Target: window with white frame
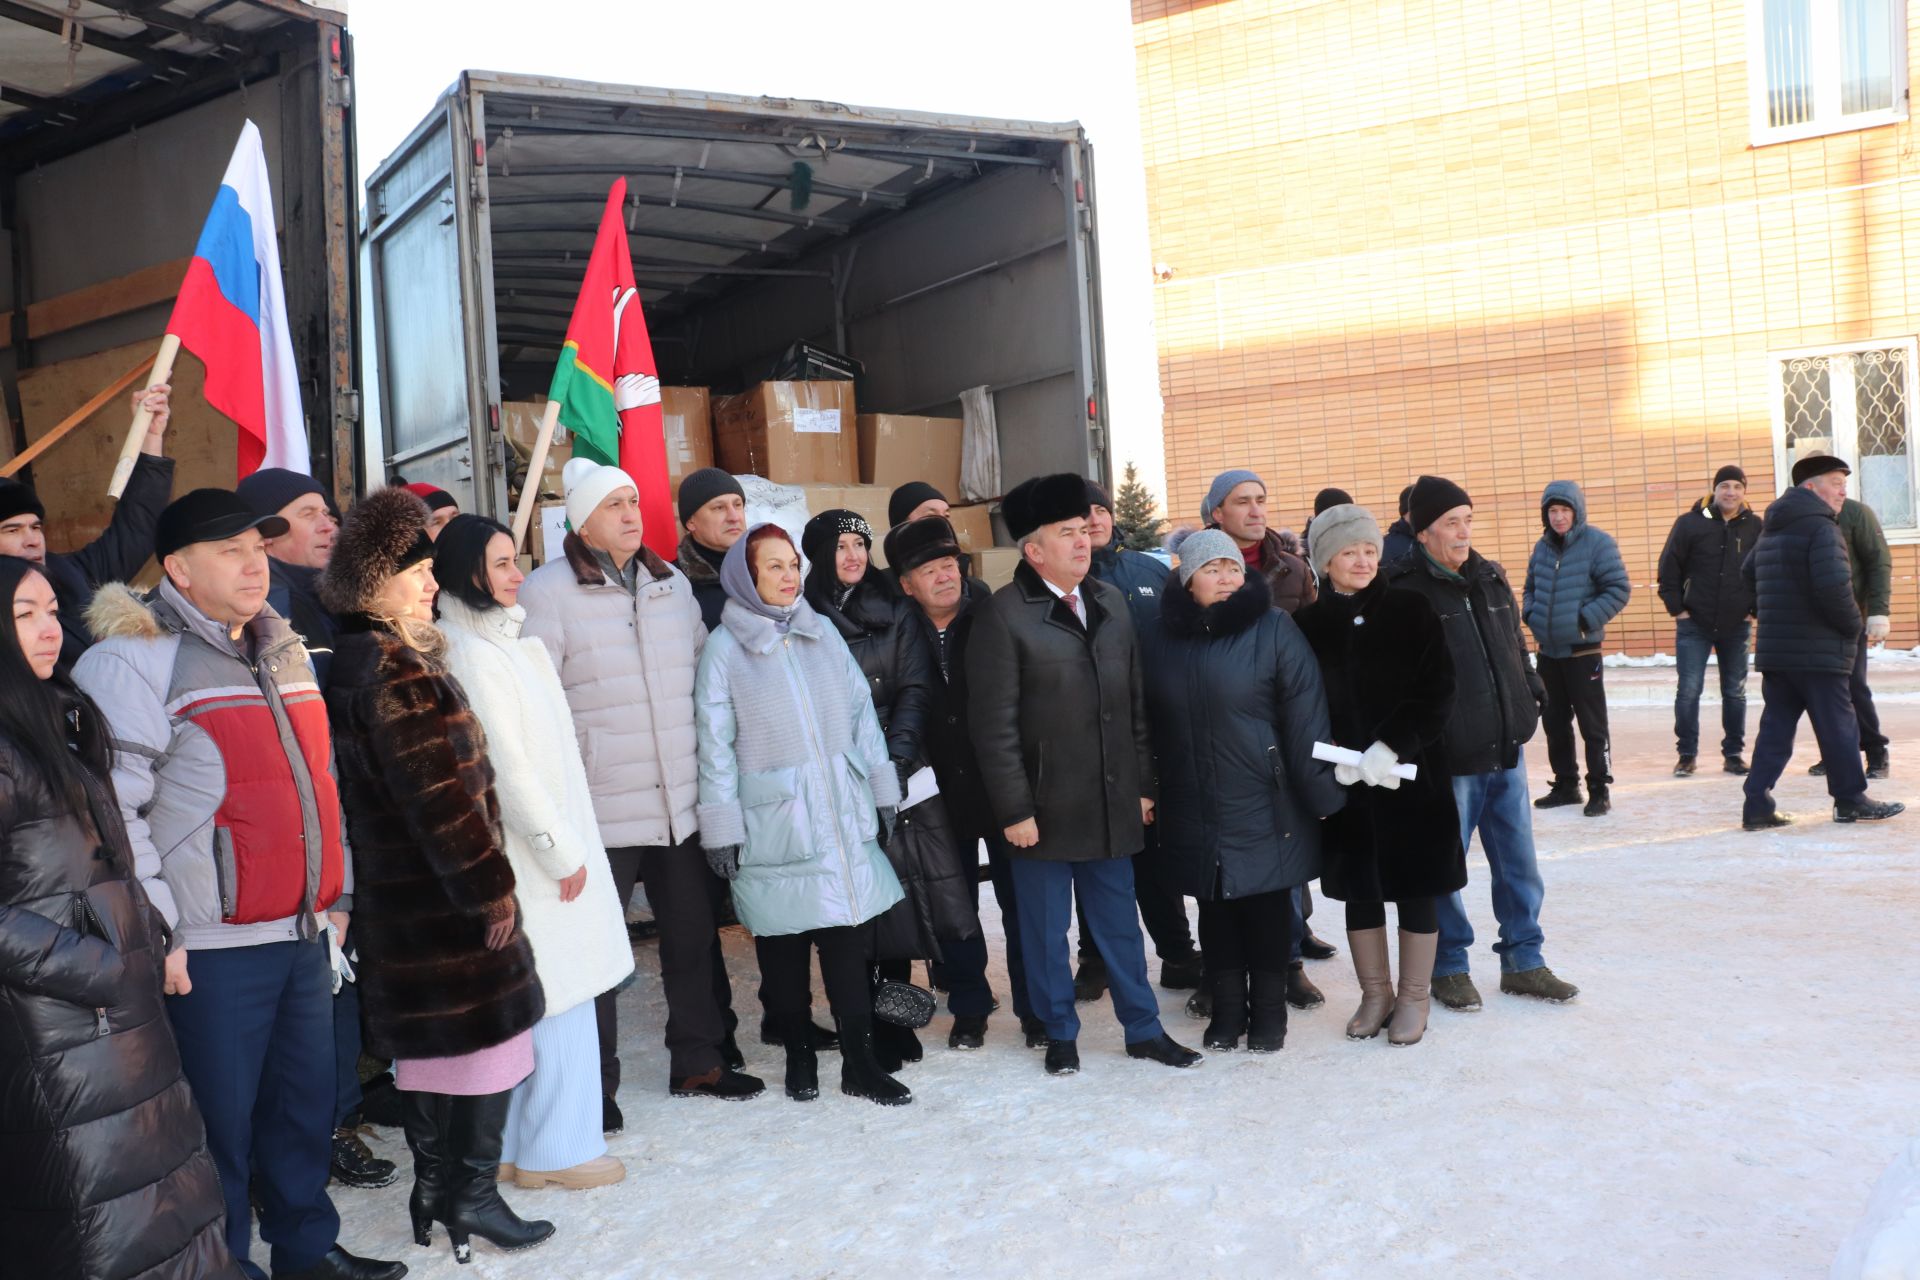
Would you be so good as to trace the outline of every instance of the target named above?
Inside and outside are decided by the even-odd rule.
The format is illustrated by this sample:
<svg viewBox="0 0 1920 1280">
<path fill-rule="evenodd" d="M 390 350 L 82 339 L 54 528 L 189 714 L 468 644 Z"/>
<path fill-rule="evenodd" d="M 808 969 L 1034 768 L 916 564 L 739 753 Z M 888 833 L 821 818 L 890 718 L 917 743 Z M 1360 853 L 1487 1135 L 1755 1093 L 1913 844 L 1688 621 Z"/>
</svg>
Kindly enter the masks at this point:
<svg viewBox="0 0 1920 1280">
<path fill-rule="evenodd" d="M 1906 0 L 1749 0 L 1749 70 L 1753 144 L 1758 145 L 1870 127 L 1908 118 Z"/>
<path fill-rule="evenodd" d="M 1916 512 L 1915 402 L 1916 344 L 1914 338 L 1773 353 L 1776 474 L 1785 479 L 1796 459 L 1828 452 L 1848 461 L 1853 473 L 1848 492 L 1873 509 L 1886 531 L 1920 538 L 1920 513 Z"/>
</svg>

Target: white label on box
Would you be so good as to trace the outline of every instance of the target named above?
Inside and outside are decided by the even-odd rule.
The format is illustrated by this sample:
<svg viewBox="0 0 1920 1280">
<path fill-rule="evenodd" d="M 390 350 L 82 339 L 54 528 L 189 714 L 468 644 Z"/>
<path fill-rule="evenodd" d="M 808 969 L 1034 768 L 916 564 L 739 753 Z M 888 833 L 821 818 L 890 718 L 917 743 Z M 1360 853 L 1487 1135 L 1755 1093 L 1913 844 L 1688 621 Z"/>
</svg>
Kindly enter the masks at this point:
<svg viewBox="0 0 1920 1280">
<path fill-rule="evenodd" d="M 542 563 L 548 563 L 564 558 L 563 544 L 566 531 L 566 508 L 564 504 L 555 503 L 541 506 L 539 510 L 539 525 L 542 538 Z"/>
<path fill-rule="evenodd" d="M 824 433 L 839 434 L 841 430 L 841 415 L 839 409 L 823 409 L 796 407 L 792 413 L 795 433 Z"/>
</svg>

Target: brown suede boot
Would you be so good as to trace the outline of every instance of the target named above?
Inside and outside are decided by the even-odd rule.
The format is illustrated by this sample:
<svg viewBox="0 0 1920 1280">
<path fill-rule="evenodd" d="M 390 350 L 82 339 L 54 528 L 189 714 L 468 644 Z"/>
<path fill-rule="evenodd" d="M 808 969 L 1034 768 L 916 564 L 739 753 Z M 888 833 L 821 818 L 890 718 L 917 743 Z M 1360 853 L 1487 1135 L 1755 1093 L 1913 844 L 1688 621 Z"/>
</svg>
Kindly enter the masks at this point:
<svg viewBox="0 0 1920 1280">
<path fill-rule="evenodd" d="M 1360 1007 L 1347 1024 L 1346 1033 L 1349 1038 L 1359 1040 L 1376 1037 L 1394 1009 L 1394 992 L 1390 967 L 1386 928 L 1384 927 L 1348 932 L 1350 952 L 1362 994 Z"/>
<path fill-rule="evenodd" d="M 1437 950 L 1438 933 L 1412 933 L 1402 929 L 1399 933 L 1400 973 L 1397 999 L 1388 1029 L 1389 1044 L 1397 1046 L 1411 1045 L 1420 1042 L 1426 1029 L 1430 1000 L 1430 983 Z"/>
</svg>

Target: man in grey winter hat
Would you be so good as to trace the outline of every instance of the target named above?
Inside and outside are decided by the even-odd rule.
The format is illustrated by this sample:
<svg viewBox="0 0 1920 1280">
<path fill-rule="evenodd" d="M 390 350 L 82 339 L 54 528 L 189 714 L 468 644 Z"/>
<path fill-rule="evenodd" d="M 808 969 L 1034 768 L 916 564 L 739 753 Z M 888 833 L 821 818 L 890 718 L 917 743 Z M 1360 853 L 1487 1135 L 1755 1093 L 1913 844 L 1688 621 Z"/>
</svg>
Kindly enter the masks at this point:
<svg viewBox="0 0 1920 1280">
<path fill-rule="evenodd" d="M 1478 829 L 1493 883 L 1492 899 L 1498 924 L 1502 992 L 1563 1003 L 1576 997 L 1579 989 L 1555 976 L 1543 960 L 1544 935 L 1538 920 L 1545 893 L 1532 833 L 1524 745 L 1535 733 L 1546 692 L 1529 663 L 1505 569 L 1473 549 L 1473 500 L 1461 486 L 1441 477 L 1421 476 L 1409 496 L 1408 519 L 1418 543 L 1414 554 L 1385 568 L 1392 586 L 1423 594 L 1439 616 L 1456 672 L 1456 693 L 1442 740 L 1453 782 L 1464 846 Z M 1475 937 L 1458 892 L 1439 899 L 1439 941 L 1431 995 L 1453 1011 L 1477 1011 L 1483 1005 L 1469 974 L 1468 954 Z"/>
</svg>

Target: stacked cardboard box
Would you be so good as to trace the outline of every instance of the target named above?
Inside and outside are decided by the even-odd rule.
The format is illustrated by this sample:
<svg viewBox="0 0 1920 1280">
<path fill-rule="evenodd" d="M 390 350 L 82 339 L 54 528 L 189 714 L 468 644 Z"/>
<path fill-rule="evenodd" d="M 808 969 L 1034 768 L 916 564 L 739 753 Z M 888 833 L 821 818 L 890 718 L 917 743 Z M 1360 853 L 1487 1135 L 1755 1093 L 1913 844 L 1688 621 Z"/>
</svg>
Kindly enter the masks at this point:
<svg viewBox="0 0 1920 1280">
<path fill-rule="evenodd" d="M 853 383 L 837 381 L 763 383 L 747 392 L 722 398 L 712 404 L 716 464 L 734 474 L 757 474 L 777 483 L 795 485 L 855 485 L 859 476 Z"/>
<path fill-rule="evenodd" d="M 670 485 L 675 495 L 685 475 L 714 465 L 713 437 L 709 391 L 706 387 L 663 387 L 661 389 L 663 417 Z"/>
<path fill-rule="evenodd" d="M 989 587 L 997 589 L 1010 583 L 1021 554 L 1018 548 L 991 547 L 972 553 L 972 573 L 986 582 Z"/>
<path fill-rule="evenodd" d="M 960 488 L 963 420 L 905 415 L 861 414 L 857 420 L 861 482 L 882 485 L 890 489 L 911 481 L 925 481 L 952 500 L 957 499 Z"/>
<path fill-rule="evenodd" d="M 949 513 L 949 519 L 955 530 L 959 544 L 964 550 L 975 552 L 994 547 L 995 541 L 990 508 L 986 503 L 966 506 L 952 506 Z"/>
</svg>

